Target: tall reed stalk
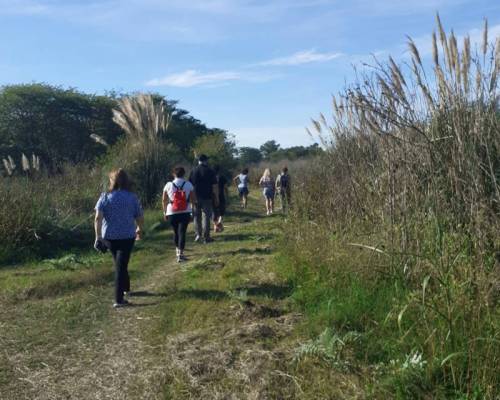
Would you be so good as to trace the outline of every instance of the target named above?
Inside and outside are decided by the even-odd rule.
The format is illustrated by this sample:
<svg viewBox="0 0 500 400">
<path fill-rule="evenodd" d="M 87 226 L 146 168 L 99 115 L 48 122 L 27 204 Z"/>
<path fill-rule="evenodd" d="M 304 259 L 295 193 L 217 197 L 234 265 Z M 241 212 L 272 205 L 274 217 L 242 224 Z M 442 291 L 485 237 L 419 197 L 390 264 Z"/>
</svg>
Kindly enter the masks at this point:
<svg viewBox="0 0 500 400">
<path fill-rule="evenodd" d="M 455 33 L 446 34 L 438 15 L 435 31 L 432 36 L 432 61 L 426 62 L 412 39 L 408 39 L 409 59 L 401 64 L 390 58 L 384 63 L 376 61 L 374 66 L 360 74 L 357 81 L 333 99 L 331 123 L 322 115 L 312 123 L 328 150 L 322 166 L 316 165 L 312 174 L 321 177 L 322 196 L 294 196 L 296 214 L 288 230 L 298 244 L 322 249 L 309 256 L 321 258 L 316 265 L 322 265 L 338 258 L 338 254 L 323 246 L 317 244 L 318 232 L 329 237 L 333 234 L 344 246 L 344 251 L 355 252 L 354 247 L 376 255 L 377 268 L 355 272 L 367 275 L 372 279 L 390 279 L 404 284 L 408 297 L 388 314 L 388 319 L 398 315 L 398 325 L 406 327 L 400 339 L 409 352 L 416 348 L 426 355 L 429 380 L 470 395 L 479 387 L 484 396 L 492 399 L 499 389 L 500 341 L 500 320 L 497 306 L 500 285 L 498 256 L 500 224 L 500 118 L 498 80 L 500 69 L 500 37 L 489 41 L 487 22 L 477 51 L 468 36 L 464 37 L 461 44 Z M 319 180 L 307 177 L 297 191 L 310 194 Z M 307 241 L 307 229 L 315 239 Z"/>
</svg>

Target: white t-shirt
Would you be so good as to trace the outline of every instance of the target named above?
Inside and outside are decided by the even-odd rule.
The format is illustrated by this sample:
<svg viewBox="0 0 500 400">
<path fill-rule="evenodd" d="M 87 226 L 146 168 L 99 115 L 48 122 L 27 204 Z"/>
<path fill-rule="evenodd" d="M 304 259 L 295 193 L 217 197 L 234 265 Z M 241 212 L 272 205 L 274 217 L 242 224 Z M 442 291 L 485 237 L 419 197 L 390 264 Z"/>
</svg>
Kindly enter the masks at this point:
<svg viewBox="0 0 500 400">
<path fill-rule="evenodd" d="M 171 182 L 169 182 L 165 185 L 164 190 L 167 194 L 170 200 L 173 201 L 173 197 L 176 190 L 173 183 L 179 188 L 184 184 L 185 185 L 181 188 L 185 191 L 187 200 L 188 200 L 188 205 L 186 210 L 174 212 L 172 209 L 172 205 L 170 202 L 167 206 L 166 216 L 171 215 L 184 213 L 188 213 L 192 212 L 192 206 L 190 200 L 190 195 L 194 188 L 191 182 L 187 181 L 182 178 L 176 178 Z"/>
<path fill-rule="evenodd" d="M 239 180 L 238 188 L 240 189 L 249 187 L 248 186 L 248 175 L 242 174 L 241 174 L 238 176 Z"/>
</svg>

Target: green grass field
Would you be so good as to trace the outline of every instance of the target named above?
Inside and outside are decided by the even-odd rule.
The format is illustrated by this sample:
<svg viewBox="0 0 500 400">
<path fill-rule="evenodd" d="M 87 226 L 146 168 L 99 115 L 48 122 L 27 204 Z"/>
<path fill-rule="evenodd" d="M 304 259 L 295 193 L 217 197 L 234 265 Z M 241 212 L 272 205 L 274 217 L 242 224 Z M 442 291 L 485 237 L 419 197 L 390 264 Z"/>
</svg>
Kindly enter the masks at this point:
<svg viewBox="0 0 500 400">
<path fill-rule="evenodd" d="M 133 307 L 116 310 L 112 308 L 113 272 L 110 254 L 101 256 L 91 250 L 30 264 L 4 268 L 0 272 L 0 391 L 2 399 L 95 399 L 99 398 L 154 399 L 319 399 L 360 398 L 362 394 L 356 374 L 326 367 L 315 358 L 296 361 L 296 350 L 307 340 L 302 333 L 303 317 L 295 311 L 290 299 L 291 287 L 281 277 L 277 249 L 283 215 L 264 216 L 262 200 L 255 190 L 248 210 L 242 211 L 234 200 L 223 233 L 215 235 L 216 242 L 206 245 L 193 243 L 192 225 L 189 231 L 187 254 L 190 261 L 179 265 L 175 262 L 171 231 L 159 223 L 160 213 L 147 212 L 148 225 L 156 228 L 135 248 L 130 267 Z"/>
</svg>

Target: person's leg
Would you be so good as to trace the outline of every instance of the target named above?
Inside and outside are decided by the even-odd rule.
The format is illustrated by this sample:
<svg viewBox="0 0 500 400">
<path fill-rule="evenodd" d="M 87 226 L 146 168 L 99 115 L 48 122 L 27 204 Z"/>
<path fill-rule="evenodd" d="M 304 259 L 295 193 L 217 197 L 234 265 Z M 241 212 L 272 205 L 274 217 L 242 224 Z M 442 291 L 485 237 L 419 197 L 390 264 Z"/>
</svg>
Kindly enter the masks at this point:
<svg viewBox="0 0 500 400">
<path fill-rule="evenodd" d="M 219 208 L 220 212 L 219 221 L 219 225 L 220 223 L 222 230 L 223 228 L 223 222 L 226 209 L 226 205 L 225 201 L 223 202 L 221 202 Z"/>
<path fill-rule="evenodd" d="M 112 255 L 115 269 L 115 302 L 118 303 L 119 301 L 123 301 L 123 291 L 120 297 L 120 282 L 119 269 L 117 257 L 118 249 L 118 245 L 116 240 L 109 240 L 110 246 L 110 251 Z"/>
<path fill-rule="evenodd" d="M 218 232 L 217 231 L 220 215 L 220 206 L 218 207 L 214 207 L 213 212 L 213 219 L 214 229 L 214 233 Z"/>
<path fill-rule="evenodd" d="M 186 237 L 187 228 L 190 221 L 189 214 L 185 213 L 186 214 L 181 214 L 180 217 L 178 227 L 178 234 L 179 238 L 178 247 L 180 251 L 180 255 L 183 255 L 185 247 Z"/>
<path fill-rule="evenodd" d="M 195 234 L 197 238 L 201 238 L 202 236 L 202 200 L 200 199 L 199 198 L 198 203 L 194 208 L 193 210 L 194 216 L 194 224 Z"/>
<path fill-rule="evenodd" d="M 135 239 L 130 239 L 132 240 L 128 240 L 124 241 L 123 248 L 122 258 L 124 272 L 123 276 L 122 287 L 124 292 L 130 292 L 130 278 L 128 270 L 128 266 L 132 250 L 135 243 Z"/>
<path fill-rule="evenodd" d="M 247 199 L 248 193 L 246 190 L 243 194 L 242 200 L 243 204 L 243 208 L 246 209 L 247 205 Z"/>
<path fill-rule="evenodd" d="M 286 212 L 286 206 L 287 208 L 286 200 L 286 196 L 285 192 L 280 192 L 281 203 L 282 207 L 282 211 L 285 212 Z"/>
<path fill-rule="evenodd" d="M 212 217 L 213 209 L 212 201 L 210 200 L 204 200 L 202 201 L 203 211 L 203 238 L 206 240 L 210 240 L 210 221 Z"/>
<path fill-rule="evenodd" d="M 240 205 L 243 209 L 244 205 L 244 196 L 243 189 L 238 189 L 238 193 L 240 198 Z"/>
<path fill-rule="evenodd" d="M 130 291 L 130 282 L 128 276 L 128 264 L 134 243 L 134 239 L 127 240 L 111 240 L 111 250 L 115 264 L 115 302 L 119 304 L 123 302 L 124 291 Z"/>
<path fill-rule="evenodd" d="M 176 253 L 178 256 L 179 250 L 178 252 L 179 246 L 179 233 L 178 235 L 179 229 L 178 231 L 179 223 L 179 216 L 177 215 L 172 215 L 169 217 L 171 226 L 174 234 L 174 242 L 176 249 Z"/>
</svg>

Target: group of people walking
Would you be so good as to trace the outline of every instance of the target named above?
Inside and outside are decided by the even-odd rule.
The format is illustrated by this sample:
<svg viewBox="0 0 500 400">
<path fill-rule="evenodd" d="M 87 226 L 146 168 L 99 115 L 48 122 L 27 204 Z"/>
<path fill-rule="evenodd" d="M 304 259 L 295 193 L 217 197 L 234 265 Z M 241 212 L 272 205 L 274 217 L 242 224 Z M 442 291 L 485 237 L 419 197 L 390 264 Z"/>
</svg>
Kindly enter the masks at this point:
<svg viewBox="0 0 500 400">
<path fill-rule="evenodd" d="M 185 250 L 187 229 L 192 215 L 194 222 L 195 242 L 209 243 L 213 241 L 211 234 L 211 221 L 214 225 L 214 232 L 221 232 L 224 228 L 223 222 L 228 198 L 227 190 L 228 180 L 221 172 L 220 167 L 210 168 L 207 155 L 201 155 L 198 159 L 198 164 L 191 172 L 188 179 L 185 178 L 186 171 L 181 165 L 173 169 L 173 179 L 164 186 L 162 198 L 162 207 L 165 220 L 169 221 L 173 231 L 177 262 L 186 261 Z M 130 179 L 122 168 L 110 173 L 108 191 L 100 196 L 95 208 L 95 248 L 102 252 L 110 251 L 113 257 L 115 268 L 115 302 L 113 306 L 117 308 L 128 305 L 127 296 L 130 292 L 130 280 L 128 272 L 128 264 L 135 241 L 141 239 L 144 233 L 144 215 L 138 197 L 132 192 Z M 291 188 L 288 170 L 285 166 L 275 180 L 268 167 L 258 182 L 263 190 L 267 216 L 274 212 L 275 193 L 279 194 L 283 210 L 286 211 L 289 205 Z M 247 208 L 249 191 L 249 171 L 246 167 L 233 180 L 237 185 L 242 208 Z"/>
<path fill-rule="evenodd" d="M 266 168 L 262 176 L 259 181 L 259 185 L 263 190 L 263 195 L 265 200 L 266 214 L 270 215 L 274 213 L 275 194 L 278 193 L 281 201 L 281 206 L 283 211 L 286 211 L 291 199 L 291 185 L 290 178 L 287 167 L 283 167 L 280 174 L 274 180 L 270 169 Z M 233 180 L 238 184 L 238 191 L 241 202 L 241 207 L 245 209 L 247 206 L 249 191 L 248 187 L 249 185 L 248 168 L 244 168 Z"/>
</svg>

